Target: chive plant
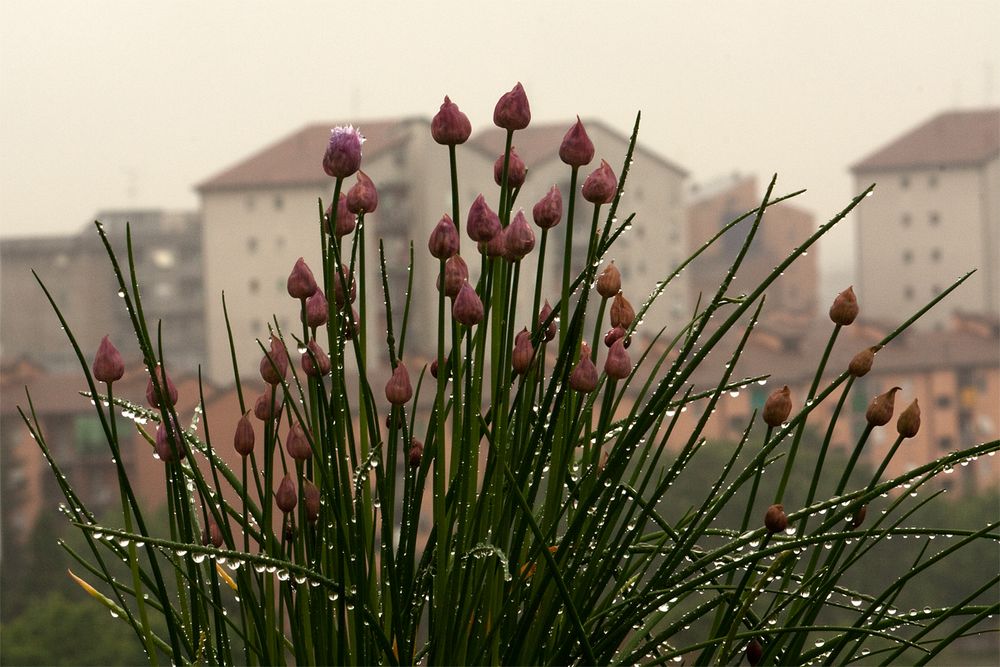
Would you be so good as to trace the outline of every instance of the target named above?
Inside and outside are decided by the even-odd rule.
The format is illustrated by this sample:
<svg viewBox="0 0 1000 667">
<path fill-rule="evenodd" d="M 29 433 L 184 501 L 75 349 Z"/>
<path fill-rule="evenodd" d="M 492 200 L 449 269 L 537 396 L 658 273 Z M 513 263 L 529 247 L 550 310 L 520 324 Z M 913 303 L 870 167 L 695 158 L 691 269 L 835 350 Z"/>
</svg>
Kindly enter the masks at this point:
<svg viewBox="0 0 1000 667">
<path fill-rule="evenodd" d="M 521 275 L 521 260 L 535 249 L 535 231 L 514 205 L 526 172 L 512 147 L 515 134 L 530 124 L 529 102 L 520 83 L 496 104 L 493 121 L 506 132 L 505 151 L 496 163 L 495 211 L 482 195 L 470 206 L 466 231 L 479 255 L 479 278 L 470 283 L 468 265 L 477 253 L 459 256 L 462 208 L 456 154 L 472 131 L 467 117 L 446 97 L 430 128 L 450 165 L 452 205 L 428 234 L 428 251 L 437 261 L 430 275 L 410 271 L 401 321 L 394 321 L 385 253 L 377 238 L 379 267 L 366 266 L 366 217 L 379 205 L 376 186 L 360 169 L 362 136 L 352 127 L 334 129 L 322 164 L 332 179 L 331 199 L 317 209 L 322 265 L 316 275 L 300 260 L 289 275 L 288 294 L 299 302 L 300 328 L 281 332 L 275 318 L 259 367 L 268 390 L 250 407 L 232 361 L 242 417 L 233 444 L 218 441 L 219 426 L 199 404 L 200 430 L 184 426 L 156 334 L 145 319 L 128 230 L 126 258 L 117 257 L 100 222 L 96 225 L 119 283 L 149 377 L 148 407 L 125 401 L 112 391 L 122 372 L 121 355 L 105 338 L 92 365 L 40 279 L 78 357 L 118 475 L 121 526 L 101 525 L 60 470 L 28 399 L 21 413 L 65 496 L 64 512 L 86 539 L 87 552 L 69 551 L 79 584 L 135 634 L 152 664 L 677 664 L 844 663 L 864 659 L 929 661 L 953 640 L 980 631 L 997 610 L 995 575 L 966 600 L 900 616 L 892 603 L 919 573 L 979 542 L 997 543 L 998 523 L 967 531 L 910 525 L 909 516 L 940 493 L 910 495 L 954 465 L 997 452 L 998 441 L 971 445 L 888 479 L 882 475 L 897 448 L 920 427 L 916 400 L 898 417 L 898 438 L 868 481 L 853 483 L 852 473 L 874 429 L 891 428 L 894 391 L 875 399 L 847 467 L 835 468 L 826 453 L 842 408 L 879 348 L 862 351 L 846 370 L 826 367 L 839 333 L 859 312 L 853 291 L 841 294 L 830 311 L 833 327 L 806 397 L 792 397 L 787 386 L 774 391 L 760 415 L 754 414 L 700 504 L 669 520 L 659 509 L 672 502 L 672 483 L 700 464 L 708 418 L 724 395 L 767 378 L 733 375 L 770 288 L 784 270 L 874 191 L 872 185 L 801 243 L 747 295 L 729 291 L 769 207 L 795 195 L 775 196 L 773 178 L 759 206 L 737 217 L 656 286 L 635 312 L 608 257 L 614 244 L 638 219 L 617 217 L 638 131 L 639 116 L 617 177 L 607 161 L 585 176 L 595 151 L 579 118 L 568 131 L 558 153 L 569 170 L 569 192 L 553 187 L 531 210 L 541 235 L 536 275 Z M 643 315 L 686 265 L 742 221 L 746 237 L 715 294 L 706 295 L 682 331 L 643 333 Z M 152 532 L 120 453 L 120 433 L 133 427 L 163 464 L 169 532 Z M 434 360 L 413 382 L 404 360 L 411 292 L 438 283 Z M 926 541 L 917 561 L 899 563 L 899 578 L 850 589 L 841 580 L 875 547 L 899 534 Z M 821 434 L 821 452 L 804 505 L 791 508 L 785 495 L 808 427 Z M 694 388 L 691 376 L 727 336 L 729 359 L 713 386 Z M 385 335 L 369 326 L 374 312 L 364 289 L 371 280 L 384 293 Z M 565 224 L 562 265 L 544 264 L 550 228 Z M 964 276 L 878 342 L 885 346 L 965 280 Z M 370 382 L 369 363 L 376 354 L 388 360 L 393 373 L 384 388 Z M 768 498 L 760 481 L 766 470 L 781 472 L 776 496 Z M 517 322 L 520 299 L 530 300 L 534 322 Z M 232 445 L 242 465 L 231 469 L 218 452 Z M 836 401 L 831 418 L 817 425 L 816 407 Z M 586 235 L 586 257 L 574 259 L 574 235 Z M 834 494 L 818 493 L 821 479 L 840 479 Z M 743 520 L 724 525 L 717 518 L 733 507 Z M 263 422 L 263 440 L 255 441 L 250 413 Z M 543 285 L 558 283 L 560 294 L 542 294 Z M 680 412 L 696 417 L 682 427 Z"/>
</svg>

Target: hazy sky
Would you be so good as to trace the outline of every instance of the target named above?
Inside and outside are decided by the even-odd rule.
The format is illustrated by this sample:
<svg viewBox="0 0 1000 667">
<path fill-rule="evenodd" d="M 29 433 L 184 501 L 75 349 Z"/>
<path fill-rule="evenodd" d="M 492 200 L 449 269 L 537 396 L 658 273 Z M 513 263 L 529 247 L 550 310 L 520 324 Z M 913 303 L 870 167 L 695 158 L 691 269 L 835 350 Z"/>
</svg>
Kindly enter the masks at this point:
<svg viewBox="0 0 1000 667">
<path fill-rule="evenodd" d="M 848 165 L 943 108 L 997 105 L 1000 86 L 996 37 L 1000 32 L 1000 4 L 997 0 L 932 2 L 722 3 L 630 2 L 336 2 L 316 3 L 190 2 L 37 2 L 2 0 L 0 20 L 0 232 L 5 236 L 75 232 L 101 208 L 132 206 L 196 208 L 195 183 L 309 122 L 354 117 L 431 116 L 446 92 L 469 114 L 475 127 L 488 125 L 496 98 L 520 79 L 527 90 L 536 121 L 595 116 L 628 131 L 637 109 L 644 113 L 640 140 L 686 168 L 700 182 L 737 170 L 766 178 L 778 171 L 780 191 L 809 187 L 799 203 L 824 221 L 849 199 L 853 191 Z M 846 266 L 852 237 L 845 231 L 821 252 L 824 267 Z"/>
</svg>

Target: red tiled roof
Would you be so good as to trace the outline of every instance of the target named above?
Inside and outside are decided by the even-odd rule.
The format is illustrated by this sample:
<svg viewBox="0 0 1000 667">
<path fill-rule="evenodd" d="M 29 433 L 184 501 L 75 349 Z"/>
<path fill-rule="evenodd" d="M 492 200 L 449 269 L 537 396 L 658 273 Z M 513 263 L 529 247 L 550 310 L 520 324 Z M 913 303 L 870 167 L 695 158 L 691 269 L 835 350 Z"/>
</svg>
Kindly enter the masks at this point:
<svg viewBox="0 0 1000 667">
<path fill-rule="evenodd" d="M 572 119 L 562 123 L 534 124 L 525 129 L 516 132 L 513 139 L 513 144 L 518 153 L 529 169 L 551 159 L 557 159 L 559 147 L 566 132 L 573 124 Z M 506 141 L 506 131 L 500 128 L 489 128 L 476 133 L 470 140 L 469 145 L 481 150 L 491 158 L 495 158 L 504 152 Z M 637 141 L 636 152 L 646 156 L 683 176 L 687 175 L 686 171 L 674 163 L 643 146 Z M 600 121 L 588 118 L 583 124 L 588 128 L 598 128 L 620 139 L 627 144 L 629 137 Z M 594 158 L 598 166 L 601 155 Z M 616 165 L 609 159 L 615 169 L 621 165 Z"/>
<path fill-rule="evenodd" d="M 919 167 L 970 165 L 982 164 L 1000 155 L 1000 108 L 944 112 L 905 134 L 853 165 L 851 169 L 854 173 L 874 170 Z"/>
<path fill-rule="evenodd" d="M 407 126 L 413 121 L 428 123 L 423 119 L 406 119 L 343 123 L 325 123 L 311 124 L 276 142 L 197 185 L 196 190 L 205 191 L 263 186 L 275 186 L 323 184 L 331 181 L 322 168 L 322 158 L 333 126 L 350 124 L 359 129 L 365 137 L 362 154 L 368 159 L 407 140 Z"/>
</svg>

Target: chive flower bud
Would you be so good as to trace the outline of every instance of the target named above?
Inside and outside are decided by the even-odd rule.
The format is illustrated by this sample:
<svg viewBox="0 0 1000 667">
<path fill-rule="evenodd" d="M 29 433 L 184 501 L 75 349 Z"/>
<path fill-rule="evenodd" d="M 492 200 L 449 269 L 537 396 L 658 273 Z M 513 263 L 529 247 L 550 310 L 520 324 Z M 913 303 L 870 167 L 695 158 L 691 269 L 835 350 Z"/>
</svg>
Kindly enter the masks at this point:
<svg viewBox="0 0 1000 667">
<path fill-rule="evenodd" d="M 746 653 L 747 662 L 753 667 L 759 665 L 763 657 L 763 647 L 759 641 L 755 638 L 750 641 L 746 648 L 745 655 Z"/>
<path fill-rule="evenodd" d="M 301 355 L 301 366 L 306 375 L 312 377 L 322 377 L 328 374 L 331 369 L 331 362 L 329 357 L 315 339 L 311 339 L 307 345 L 307 350 Z"/>
<path fill-rule="evenodd" d="M 545 195 L 533 206 L 532 211 L 533 219 L 536 225 L 543 229 L 550 229 L 558 225 L 561 220 L 563 204 L 561 192 L 557 185 L 553 185 Z"/>
<path fill-rule="evenodd" d="M 531 342 L 531 337 L 526 327 L 524 328 L 515 336 L 515 341 L 511 359 L 514 373 L 518 375 L 526 373 L 529 368 L 534 357 L 534 349 Z"/>
<path fill-rule="evenodd" d="M 467 217 L 467 233 L 474 242 L 488 242 L 500 234 L 502 229 L 498 215 L 491 210 L 484 197 L 481 193 L 472 204 Z"/>
<path fill-rule="evenodd" d="M 609 377 L 617 379 L 623 379 L 627 377 L 631 371 L 632 366 L 630 358 L 628 353 L 625 349 L 623 339 L 618 339 L 612 345 L 609 351 L 605 364 L 605 372 Z"/>
<path fill-rule="evenodd" d="M 457 253 L 451 257 L 445 262 L 444 279 L 444 291 L 445 295 L 453 299 L 456 297 L 462 286 L 469 278 L 469 272 L 467 264 Z M 441 290 L 441 276 L 439 272 L 437 279 L 437 288 Z"/>
<path fill-rule="evenodd" d="M 272 396 L 270 391 L 266 391 L 256 399 L 254 407 L 254 415 L 261 421 L 267 421 L 271 419 L 279 419 L 283 405 L 283 403 L 280 397 L 274 396 L 272 401 Z"/>
<path fill-rule="evenodd" d="M 306 321 L 308 326 L 314 329 L 327 323 L 328 319 L 328 302 L 322 290 L 317 289 L 315 293 L 306 299 Z"/>
<path fill-rule="evenodd" d="M 202 528 L 201 539 L 202 545 L 207 546 L 210 544 L 216 548 L 220 548 L 223 544 L 223 538 L 222 531 L 210 513 L 207 518 L 206 525 Z"/>
<path fill-rule="evenodd" d="M 308 461 L 312 456 L 313 452 L 307 436 L 303 428 L 300 424 L 296 423 L 290 429 L 285 443 L 287 452 L 292 458 L 298 461 Z"/>
<path fill-rule="evenodd" d="M 291 272 L 287 280 L 287 291 L 292 298 L 301 299 L 306 299 L 314 294 L 318 288 L 316 281 L 312 272 L 301 256 L 295 263 Z"/>
<path fill-rule="evenodd" d="M 473 287 L 466 281 L 462 286 L 454 300 L 452 308 L 452 315 L 455 320 L 466 326 L 472 326 L 481 322 L 484 316 L 484 308 L 481 300 Z"/>
<path fill-rule="evenodd" d="M 234 436 L 234 449 L 244 458 L 253 451 L 255 443 L 255 434 L 251 423 L 249 419 L 249 411 L 240 418 L 237 424 Z"/>
<path fill-rule="evenodd" d="M 485 251 L 486 255 L 490 257 L 503 257 L 506 251 L 505 238 L 507 228 L 502 228 L 498 234 L 485 243 L 480 243 L 479 247 L 481 252 Z"/>
<path fill-rule="evenodd" d="M 545 330 L 543 334 L 543 341 L 548 342 L 554 339 L 557 332 L 556 318 L 554 318 L 546 325 L 544 324 L 552 314 L 553 310 L 549 303 L 546 299 L 540 311 L 537 320 L 538 326 L 546 326 Z"/>
<path fill-rule="evenodd" d="M 408 463 L 411 468 L 419 468 L 421 461 L 424 448 L 422 442 L 414 438 L 411 441 L 410 447 L 408 453 Z"/>
<path fill-rule="evenodd" d="M 854 321 L 859 313 L 859 307 L 852 286 L 837 295 L 829 311 L 830 319 L 836 324 L 842 326 L 848 326 Z"/>
<path fill-rule="evenodd" d="M 433 118 L 431 124 L 431 135 L 435 142 L 444 145 L 456 145 L 465 143 L 471 135 L 472 130 L 470 120 L 449 97 L 445 96 L 444 100 L 438 112 Z"/>
<path fill-rule="evenodd" d="M 353 274 L 349 270 L 345 264 L 340 264 L 340 272 L 335 272 L 331 279 L 334 284 L 334 296 L 337 307 L 342 309 L 348 303 L 354 303 L 357 296 L 357 289 Z M 345 282 L 347 289 L 347 295 L 345 301 Z"/>
<path fill-rule="evenodd" d="M 559 158 L 568 165 L 575 167 L 585 166 L 593 160 L 595 149 L 578 115 L 576 122 L 567 132 L 563 139 L 559 149 Z"/>
<path fill-rule="evenodd" d="M 626 350 L 630 347 L 631 341 L 631 337 L 625 338 L 626 331 L 623 327 L 617 326 L 612 328 L 605 334 L 604 341 L 606 347 L 610 348 L 617 340 L 624 339 L 623 344 Z"/>
<path fill-rule="evenodd" d="M 339 198 L 336 213 L 336 218 L 332 232 L 330 228 L 330 221 L 333 215 L 332 205 L 327 207 L 326 216 L 324 223 L 328 233 L 332 233 L 339 239 L 353 232 L 356 226 L 356 216 L 350 212 L 345 195 L 341 194 Z"/>
<path fill-rule="evenodd" d="M 320 490 L 311 480 L 305 479 L 302 484 L 304 505 L 306 510 L 306 516 L 308 521 L 313 524 L 318 520 L 321 508 L 320 495 Z"/>
<path fill-rule="evenodd" d="M 775 428 L 786 422 L 791 412 L 792 406 L 789 387 L 786 385 L 779 389 L 775 390 L 767 399 L 763 408 L 762 417 L 765 423 L 770 427 Z"/>
<path fill-rule="evenodd" d="M 621 290 L 621 275 L 613 260 L 602 272 L 598 278 L 596 285 L 596 290 L 602 297 L 606 299 L 615 297 Z"/>
<path fill-rule="evenodd" d="M 286 473 L 283 478 L 275 494 L 275 502 L 277 507 L 285 514 L 292 512 L 297 504 L 297 492 L 295 487 L 295 483 L 290 473 Z"/>
<path fill-rule="evenodd" d="M 408 372 L 402 361 L 399 361 L 390 378 L 385 387 L 385 394 L 388 401 L 393 405 L 400 406 L 406 403 L 411 399 L 413 392 Z"/>
<path fill-rule="evenodd" d="M 875 355 L 883 346 L 877 345 L 862 350 L 855 355 L 850 362 L 848 368 L 849 374 L 856 378 L 865 376 L 871 370 Z"/>
<path fill-rule="evenodd" d="M 784 511 L 783 505 L 776 504 L 769 507 L 766 513 L 764 521 L 766 529 L 772 534 L 782 532 L 787 528 L 788 522 L 787 516 Z"/>
<path fill-rule="evenodd" d="M 360 169 L 357 173 L 357 180 L 354 186 L 351 187 L 346 196 L 346 207 L 349 212 L 354 215 L 359 215 L 365 213 L 370 213 L 376 210 L 378 203 L 378 195 L 377 190 L 372 180 Z"/>
<path fill-rule="evenodd" d="M 515 262 L 519 261 L 532 251 L 535 244 L 535 236 L 522 211 L 520 209 L 504 232 L 504 256 L 508 261 Z"/>
<path fill-rule="evenodd" d="M 863 523 L 866 517 L 867 511 L 867 505 L 862 505 L 852 516 L 850 521 L 850 525 L 852 529 L 856 529 L 860 527 Z"/>
<path fill-rule="evenodd" d="M 273 386 L 281 383 L 287 373 L 289 359 L 287 351 L 283 342 L 276 336 L 272 336 L 270 343 L 270 351 L 266 352 L 260 363 L 259 368 L 262 379 L 268 384 Z"/>
<path fill-rule="evenodd" d="M 529 103 L 522 85 L 519 81 L 511 91 L 502 95 L 495 106 L 493 118 L 494 124 L 499 127 L 511 131 L 520 130 L 526 128 L 530 122 L 531 115 Z"/>
<path fill-rule="evenodd" d="M 610 203 L 613 199 L 617 188 L 617 180 L 615 174 L 608 163 L 602 159 L 601 166 L 594 171 L 586 178 L 582 187 L 582 195 L 585 200 L 598 205 Z"/>
<path fill-rule="evenodd" d="M 525 164 L 517 152 L 516 148 L 512 147 L 507 162 L 507 183 L 510 188 L 518 188 L 525 182 L 527 169 Z M 505 155 L 501 154 L 494 163 L 494 179 L 497 185 L 502 185 L 503 171 L 505 159 Z"/>
<path fill-rule="evenodd" d="M 572 371 L 569 377 L 569 386 L 576 391 L 583 393 L 589 393 L 595 390 L 598 382 L 598 375 L 597 370 L 591 358 L 591 351 L 589 345 L 585 342 L 581 342 L 580 359 Z"/>
<path fill-rule="evenodd" d="M 894 408 L 894 400 L 895 392 L 899 391 L 901 388 L 897 386 L 890 389 L 886 392 L 875 397 L 870 404 L 866 412 L 866 420 L 870 426 L 883 426 L 891 420 Z"/>
<path fill-rule="evenodd" d="M 460 239 L 455 226 L 450 216 L 445 214 L 439 221 L 433 229 L 428 242 L 428 247 L 431 255 L 440 260 L 445 260 L 459 252 Z"/>
<path fill-rule="evenodd" d="M 613 327 L 621 327 L 627 330 L 631 325 L 635 318 L 635 312 L 629 301 L 619 292 L 615 296 L 610 309 L 610 322 Z"/>
<path fill-rule="evenodd" d="M 912 438 L 916 436 L 920 427 L 920 411 L 918 403 L 915 398 L 910 405 L 902 412 L 897 420 L 897 432 L 904 438 Z"/>
<path fill-rule="evenodd" d="M 157 365 L 156 372 L 160 390 L 166 398 L 169 406 L 175 405 L 178 399 L 178 393 L 176 388 L 169 376 L 164 370 L 161 365 Z M 160 396 L 154 387 L 152 380 L 152 376 L 147 380 L 146 397 L 148 403 L 151 407 L 159 409 L 161 407 Z"/>
<path fill-rule="evenodd" d="M 337 178 L 345 178 L 353 174 L 359 169 L 362 155 L 362 145 L 365 139 L 362 134 L 351 125 L 345 127 L 339 126 L 332 129 L 328 145 L 323 158 L 323 168 L 330 177 Z"/>
<path fill-rule="evenodd" d="M 106 335 L 102 338 L 93 362 L 92 368 L 94 380 L 110 384 L 122 378 L 124 374 L 124 363 L 121 354 Z"/>
<path fill-rule="evenodd" d="M 158 457 L 165 462 L 173 462 L 185 457 L 187 453 L 187 447 L 184 441 L 180 430 L 175 421 L 171 425 L 172 436 L 173 444 L 163 421 L 157 427 L 155 434 L 155 451 Z"/>
</svg>

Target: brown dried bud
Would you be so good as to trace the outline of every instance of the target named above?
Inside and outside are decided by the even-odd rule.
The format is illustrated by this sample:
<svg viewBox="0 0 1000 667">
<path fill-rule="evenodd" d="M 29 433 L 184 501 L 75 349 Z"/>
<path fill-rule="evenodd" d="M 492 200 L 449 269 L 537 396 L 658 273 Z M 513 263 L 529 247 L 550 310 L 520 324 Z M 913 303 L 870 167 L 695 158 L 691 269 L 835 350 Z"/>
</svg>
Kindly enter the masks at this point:
<svg viewBox="0 0 1000 667">
<path fill-rule="evenodd" d="M 329 357 L 326 352 L 322 349 L 315 339 L 309 341 L 306 351 L 301 355 L 301 366 L 306 375 L 313 377 L 322 377 L 329 373 L 331 369 L 331 362 Z"/>
<path fill-rule="evenodd" d="M 767 530 L 772 534 L 784 531 L 788 525 L 788 519 L 782 504 L 776 504 L 769 507 L 765 516 L 764 523 Z"/>
<path fill-rule="evenodd" d="M 746 648 L 746 654 L 747 662 L 753 667 L 759 665 L 763 657 L 764 648 L 757 639 L 752 639 Z"/>
<path fill-rule="evenodd" d="M 272 401 L 272 396 L 270 391 L 266 391 L 257 398 L 254 407 L 254 414 L 260 421 L 267 421 L 271 419 L 279 419 L 283 405 L 282 399 L 278 396 L 274 396 Z"/>
<path fill-rule="evenodd" d="M 552 314 L 553 310 L 548 301 L 545 300 L 542 308 L 539 312 L 537 322 L 538 326 L 543 326 Z M 543 334 L 543 340 L 546 342 L 553 340 L 557 332 L 556 318 L 553 318 L 547 325 Z"/>
<path fill-rule="evenodd" d="M 266 352 L 260 363 L 259 368 L 261 376 L 266 383 L 273 386 L 280 384 L 286 375 L 289 361 L 286 347 L 279 337 L 273 335 L 270 341 L 270 351 Z"/>
<path fill-rule="evenodd" d="M 534 349 L 531 342 L 531 336 L 527 329 L 523 328 L 515 337 L 515 341 L 512 356 L 512 365 L 514 373 L 518 375 L 526 373 L 529 368 L 534 357 Z"/>
<path fill-rule="evenodd" d="M 295 263 L 291 272 L 287 280 L 287 291 L 290 296 L 297 299 L 306 299 L 314 294 L 318 288 L 318 286 L 312 272 L 301 256 Z"/>
<path fill-rule="evenodd" d="M 302 484 L 304 505 L 305 505 L 307 519 L 311 523 L 315 523 L 319 517 L 321 505 L 320 490 L 311 480 L 305 479 Z"/>
<path fill-rule="evenodd" d="M 829 310 L 830 319 L 836 324 L 842 326 L 848 326 L 854 321 L 859 313 L 859 308 L 856 297 L 851 286 L 839 294 L 835 299 Z"/>
<path fill-rule="evenodd" d="M 253 451 L 255 442 L 255 436 L 253 428 L 249 418 L 249 411 L 241 417 L 237 424 L 234 436 L 234 448 L 240 455 L 244 457 L 248 455 Z"/>
<path fill-rule="evenodd" d="M 341 264 L 339 272 L 335 272 L 331 279 L 334 284 L 334 292 L 335 302 L 338 308 L 343 309 L 347 302 L 354 303 L 357 296 L 357 289 L 354 277 L 346 265 Z M 345 282 L 347 289 L 347 297 L 346 302 L 344 290 Z"/>
<path fill-rule="evenodd" d="M 428 248 L 432 256 L 441 260 L 445 260 L 459 252 L 460 246 L 460 240 L 459 235 L 454 223 L 449 215 L 445 214 L 434 227 L 428 241 Z"/>
<path fill-rule="evenodd" d="M 877 345 L 862 350 L 855 355 L 849 363 L 848 372 L 854 377 L 862 377 L 868 373 L 872 367 L 875 355 L 883 346 Z"/>
<path fill-rule="evenodd" d="M 160 391 L 164 394 L 170 406 L 175 405 L 178 399 L 178 393 L 176 388 L 169 376 L 158 364 L 156 373 Z M 152 381 L 152 376 L 147 380 L 146 394 L 146 398 L 149 405 L 154 408 L 160 408 L 161 404 L 159 398 Z"/>
<path fill-rule="evenodd" d="M 495 106 L 493 118 L 495 126 L 511 131 L 523 129 L 528 126 L 531 116 L 529 103 L 522 85 L 519 81 L 511 91 L 502 95 Z"/>
<path fill-rule="evenodd" d="M 853 515 L 850 521 L 850 525 L 852 529 L 856 529 L 862 525 L 866 517 L 867 511 L 867 505 L 862 505 Z"/>
<path fill-rule="evenodd" d="M 462 285 L 469 280 L 469 271 L 467 263 L 461 256 L 456 254 L 446 260 L 444 273 L 445 295 L 454 299 L 460 290 Z M 441 276 L 439 271 L 437 279 L 437 287 L 440 291 L 441 285 Z"/>
<path fill-rule="evenodd" d="M 409 401 L 412 397 L 413 392 L 408 372 L 402 361 L 399 361 L 390 378 L 385 387 L 385 394 L 388 401 L 392 404 L 398 406 L 403 405 Z"/>
<path fill-rule="evenodd" d="M 629 301 L 620 292 L 614 296 L 610 310 L 610 322 L 613 327 L 621 327 L 627 330 L 631 325 L 635 318 L 635 312 Z"/>
<path fill-rule="evenodd" d="M 897 386 L 878 396 L 873 399 L 866 412 L 866 419 L 869 425 L 874 426 L 882 426 L 888 423 L 892 418 L 894 407 L 894 400 L 895 392 L 899 391 L 901 388 Z"/>
<path fill-rule="evenodd" d="M 914 438 L 920 429 L 920 411 L 917 400 L 915 398 L 910 405 L 902 412 L 897 420 L 897 432 L 904 438 Z"/>
<path fill-rule="evenodd" d="M 513 146 L 507 159 L 507 182 L 509 188 L 517 188 L 524 184 L 526 177 L 526 166 Z M 501 154 L 496 160 L 494 164 L 494 178 L 497 185 L 502 185 L 503 170 L 505 159 L 505 155 Z"/>
<path fill-rule="evenodd" d="M 574 167 L 585 166 L 593 160 L 595 149 L 578 115 L 577 120 L 564 137 L 559 149 L 559 157 L 564 163 Z"/>
<path fill-rule="evenodd" d="M 308 326 L 314 329 L 327 323 L 329 314 L 329 310 L 328 302 L 322 290 L 317 289 L 315 293 L 306 299 L 306 319 Z"/>
<path fill-rule="evenodd" d="M 408 463 L 411 468 L 419 468 L 421 461 L 424 448 L 422 443 L 413 437 L 408 453 Z"/>
<path fill-rule="evenodd" d="M 439 111 L 433 118 L 431 124 L 431 132 L 433 140 L 442 145 L 456 145 L 465 143 L 472 131 L 470 120 L 449 97 L 445 96 L 444 101 L 440 107 Z"/>
<path fill-rule="evenodd" d="M 617 179 L 609 164 L 602 159 L 601 166 L 587 177 L 582 187 L 582 195 L 585 200 L 598 205 L 610 203 L 614 198 L 617 187 Z"/>
<path fill-rule="evenodd" d="M 297 491 L 295 486 L 295 482 L 290 473 L 286 473 L 283 478 L 275 494 L 275 502 L 277 506 L 283 513 L 287 514 L 293 511 L 297 503 Z"/>
<path fill-rule="evenodd" d="M 627 377 L 631 371 L 632 367 L 630 358 L 625 348 L 623 339 L 618 339 L 612 344 L 607 357 L 605 365 L 605 372 L 609 377 L 617 379 L 623 379 Z"/>
<path fill-rule="evenodd" d="M 504 256 L 508 261 L 517 262 L 524 258 L 535 247 L 535 236 L 522 211 L 518 211 L 513 220 L 504 232 Z"/>
<path fill-rule="evenodd" d="M 206 525 L 202 528 L 201 541 L 202 545 L 207 546 L 210 544 L 216 548 L 220 548 L 223 544 L 224 539 L 221 529 L 215 521 L 211 514 L 209 514 Z"/>
<path fill-rule="evenodd" d="M 378 203 L 378 194 L 373 182 L 364 172 L 359 170 L 357 173 L 357 183 L 347 192 L 346 203 L 348 211 L 353 214 L 371 213 L 376 210 Z"/>
<path fill-rule="evenodd" d="M 301 425 L 297 423 L 290 428 L 285 444 L 288 454 L 294 459 L 298 461 L 306 461 L 312 458 L 313 452 L 307 434 Z"/>
<path fill-rule="evenodd" d="M 621 275 L 613 260 L 601 273 L 596 283 L 596 290 L 602 297 L 606 299 L 615 297 L 621 290 Z"/>
<path fill-rule="evenodd" d="M 762 413 L 762 417 L 766 424 L 772 428 L 777 427 L 786 422 L 791 412 L 792 406 L 789 387 L 786 385 L 779 389 L 775 390 L 768 398 L 765 403 Z"/>
<path fill-rule="evenodd" d="M 598 383 L 598 372 L 591 358 L 591 351 L 589 345 L 585 342 L 581 343 L 580 358 L 569 377 L 569 386 L 576 391 L 583 393 L 589 393 L 595 390 Z"/>
<path fill-rule="evenodd" d="M 124 363 L 121 354 L 106 335 L 102 339 L 94 359 L 92 368 L 94 380 L 110 384 L 122 378 L 124 374 Z"/>
<path fill-rule="evenodd" d="M 484 308 L 481 299 L 468 282 L 465 282 L 460 289 L 458 294 L 454 300 L 452 310 L 452 315 L 455 320 L 460 323 L 467 326 L 472 326 L 481 322 L 484 316 Z"/>
<path fill-rule="evenodd" d="M 556 226 L 561 221 L 563 204 L 561 193 L 557 185 L 553 185 L 545 196 L 542 197 L 532 208 L 533 221 L 542 229 L 550 229 Z"/>
</svg>

